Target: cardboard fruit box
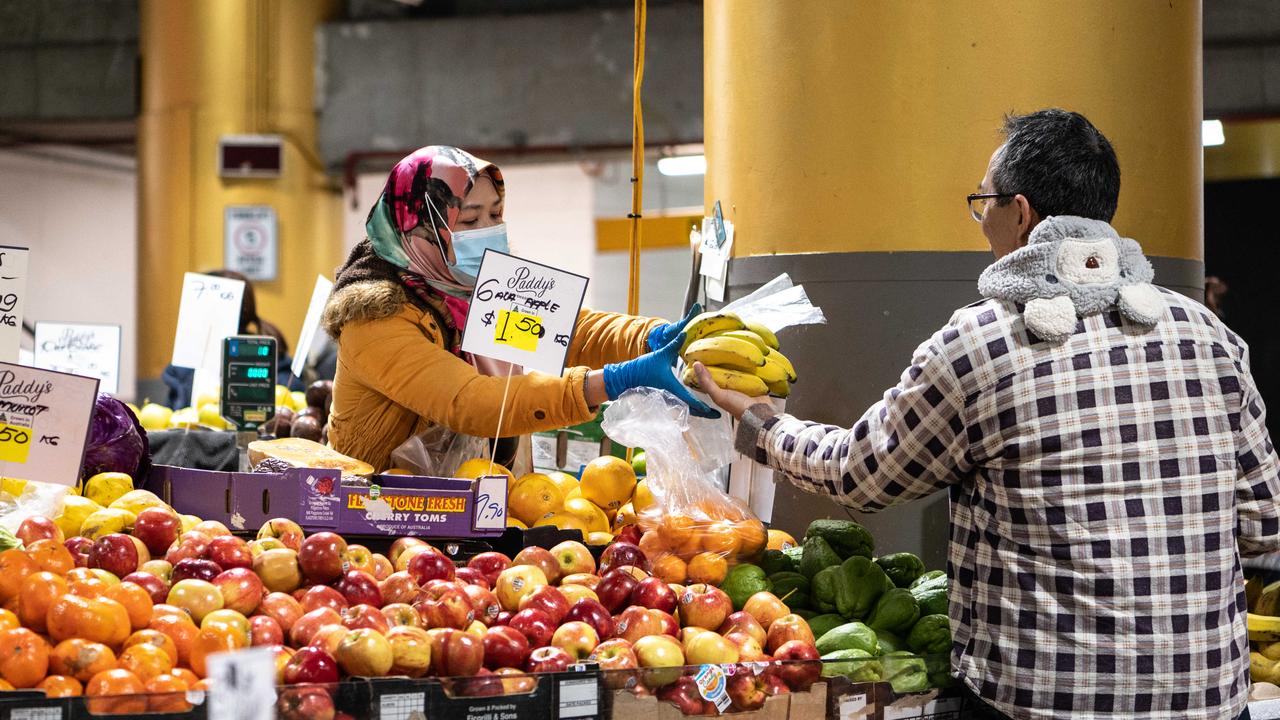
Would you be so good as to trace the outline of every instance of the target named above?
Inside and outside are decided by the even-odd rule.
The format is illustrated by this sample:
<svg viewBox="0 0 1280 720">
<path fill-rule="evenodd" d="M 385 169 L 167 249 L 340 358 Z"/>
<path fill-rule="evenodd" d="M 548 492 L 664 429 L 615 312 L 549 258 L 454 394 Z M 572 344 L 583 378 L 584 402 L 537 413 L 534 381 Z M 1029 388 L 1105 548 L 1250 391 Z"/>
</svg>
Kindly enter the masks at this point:
<svg viewBox="0 0 1280 720">
<path fill-rule="evenodd" d="M 910 693 L 896 693 L 889 682 L 855 682 L 843 677 L 833 677 L 828 679 L 829 695 L 828 717 L 833 720 L 958 720 L 969 717 L 962 695 L 957 688 L 939 689 Z"/>
<path fill-rule="evenodd" d="M 365 679 L 369 699 L 360 703 L 367 711 L 357 716 L 371 720 L 412 720 L 424 718 L 439 718 L 447 720 L 602 720 L 607 717 L 599 671 L 591 664 L 582 664 L 564 672 L 528 674 L 509 676 L 488 675 L 472 677 L 411 679 L 400 677 Z"/>
<path fill-rule="evenodd" d="M 742 720 L 826 720 L 828 708 L 826 680 L 818 677 L 817 661 L 788 661 L 784 663 L 736 663 L 665 668 L 644 668 L 632 670 L 606 670 L 603 674 L 606 687 L 610 688 L 611 720 L 680 720 L 690 717 L 716 717 L 723 715 Z M 768 690 L 762 706 L 747 711 L 737 704 L 739 700 L 750 700 L 746 693 L 739 696 L 734 686 L 736 676 L 763 680 L 770 674 L 777 674 L 779 680 L 784 666 L 797 670 L 812 666 L 812 673 L 801 671 L 795 678 L 803 681 L 805 689 L 774 694 Z M 744 690 L 751 686 L 740 686 Z"/>
<path fill-rule="evenodd" d="M 373 475 L 368 485 L 343 483 L 338 469 L 292 468 L 280 473 L 246 473 L 199 470 L 160 465 L 155 466 L 144 486 L 182 513 L 222 522 L 235 532 L 255 530 L 272 517 L 285 517 L 297 521 L 307 532 L 332 531 L 346 536 L 373 535 L 464 538 L 501 536 L 506 529 L 506 478 L 501 476 L 466 479 L 394 475 Z"/>
</svg>

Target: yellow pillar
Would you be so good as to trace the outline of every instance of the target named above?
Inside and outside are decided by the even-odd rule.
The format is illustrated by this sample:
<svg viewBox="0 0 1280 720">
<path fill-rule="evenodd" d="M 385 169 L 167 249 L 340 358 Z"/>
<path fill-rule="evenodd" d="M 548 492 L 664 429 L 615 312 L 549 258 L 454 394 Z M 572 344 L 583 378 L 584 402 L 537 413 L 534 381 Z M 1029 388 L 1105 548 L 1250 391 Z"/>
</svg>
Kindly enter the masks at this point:
<svg viewBox="0 0 1280 720">
<path fill-rule="evenodd" d="M 259 315 L 279 326 L 289 339 L 301 326 L 316 273 L 330 274 L 341 259 L 340 192 L 318 163 L 313 99 L 316 25 L 337 12 L 338 0 L 143 0 L 140 7 L 143 105 L 139 123 L 139 215 L 140 243 L 138 377 L 158 377 L 171 353 L 182 273 L 223 267 L 223 212 L 226 205 L 257 204 L 274 206 L 278 220 L 278 280 L 255 282 Z M 217 143 L 222 134 L 280 133 L 285 139 L 282 175 L 277 179 L 223 180 L 217 172 Z"/>
<path fill-rule="evenodd" d="M 1071 0 L 958 0 L 910 2 L 899 0 L 706 0 L 705 7 L 705 122 L 707 206 L 719 199 L 737 231 L 736 256 L 810 252 L 987 250 L 980 228 L 968 218 L 963 199 L 981 180 L 1004 114 L 1057 106 L 1083 113 L 1114 143 L 1123 172 L 1116 227 L 1139 241 L 1150 255 L 1202 260 L 1201 15 L 1199 0 Z"/>
</svg>

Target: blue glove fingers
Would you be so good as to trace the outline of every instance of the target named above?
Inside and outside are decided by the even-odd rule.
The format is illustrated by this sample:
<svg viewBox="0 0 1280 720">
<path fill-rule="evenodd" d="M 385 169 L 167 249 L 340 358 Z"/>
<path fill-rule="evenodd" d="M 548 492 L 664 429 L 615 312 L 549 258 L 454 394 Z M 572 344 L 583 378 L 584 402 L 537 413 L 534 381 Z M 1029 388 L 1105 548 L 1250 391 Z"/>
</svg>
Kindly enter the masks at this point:
<svg viewBox="0 0 1280 720">
<path fill-rule="evenodd" d="M 691 414 L 697 417 L 712 419 L 716 419 L 720 417 L 719 411 L 715 410 L 693 397 L 686 386 L 682 383 L 675 379 L 673 374 L 674 387 L 670 387 L 664 388 L 675 395 L 689 406 Z"/>
<path fill-rule="evenodd" d="M 695 302 L 683 319 L 676 323 L 668 323 L 656 326 L 652 329 L 646 339 L 646 345 L 650 351 L 655 351 L 663 347 L 676 335 L 682 332 L 689 322 L 695 317 L 701 313 L 701 305 Z"/>
</svg>

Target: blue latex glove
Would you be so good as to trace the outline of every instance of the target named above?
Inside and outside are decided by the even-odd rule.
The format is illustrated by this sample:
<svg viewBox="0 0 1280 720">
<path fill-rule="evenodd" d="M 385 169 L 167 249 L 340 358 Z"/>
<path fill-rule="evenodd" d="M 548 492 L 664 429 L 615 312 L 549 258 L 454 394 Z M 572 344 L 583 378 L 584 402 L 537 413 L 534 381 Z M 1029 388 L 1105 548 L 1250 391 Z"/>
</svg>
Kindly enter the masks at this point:
<svg viewBox="0 0 1280 720">
<path fill-rule="evenodd" d="M 669 344 L 671 340 L 683 332 L 685 327 L 691 319 L 702 313 L 702 309 L 699 303 L 694 303 L 684 318 L 677 323 L 669 323 L 660 325 L 653 328 L 647 337 L 647 345 L 650 351 L 657 351 Z"/>
<path fill-rule="evenodd" d="M 712 419 L 720 417 L 720 413 L 694 398 L 689 391 L 676 377 L 672 369 L 686 335 L 682 331 L 659 350 L 622 363 L 604 365 L 603 376 L 606 393 L 610 400 L 615 400 L 626 390 L 639 387 L 652 387 L 668 391 L 687 404 L 692 415 Z"/>
</svg>

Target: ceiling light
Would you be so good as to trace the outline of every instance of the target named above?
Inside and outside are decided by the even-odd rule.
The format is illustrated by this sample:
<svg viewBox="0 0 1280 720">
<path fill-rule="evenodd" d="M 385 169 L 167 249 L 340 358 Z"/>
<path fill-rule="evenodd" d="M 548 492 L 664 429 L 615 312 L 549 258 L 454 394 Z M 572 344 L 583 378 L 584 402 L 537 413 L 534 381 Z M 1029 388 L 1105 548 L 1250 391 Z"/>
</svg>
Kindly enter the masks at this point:
<svg viewBox="0 0 1280 720">
<path fill-rule="evenodd" d="M 1204 120 L 1202 123 L 1202 143 L 1204 147 L 1216 146 L 1223 145 L 1225 141 L 1224 128 L 1221 120 Z"/>
<path fill-rule="evenodd" d="M 704 175 L 706 171 L 706 160 L 705 155 L 693 155 L 662 158 L 658 159 L 657 166 L 660 173 L 667 176 L 679 176 Z"/>
</svg>

